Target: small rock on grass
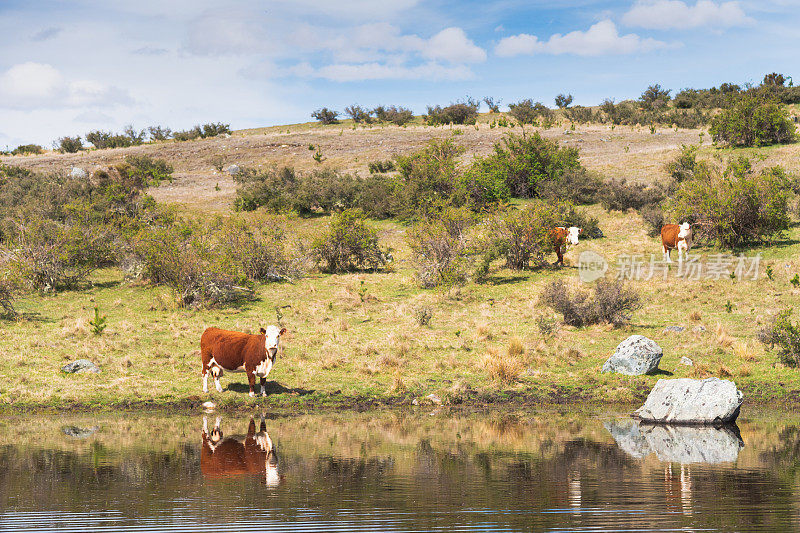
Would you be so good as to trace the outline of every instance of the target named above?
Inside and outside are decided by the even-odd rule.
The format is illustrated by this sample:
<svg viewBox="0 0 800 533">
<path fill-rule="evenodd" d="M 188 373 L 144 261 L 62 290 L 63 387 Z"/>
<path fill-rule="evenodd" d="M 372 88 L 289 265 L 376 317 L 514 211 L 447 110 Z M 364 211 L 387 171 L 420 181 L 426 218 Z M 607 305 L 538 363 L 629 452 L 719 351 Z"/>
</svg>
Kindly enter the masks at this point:
<svg viewBox="0 0 800 533">
<path fill-rule="evenodd" d="M 661 347 L 654 341 L 641 335 L 632 335 L 620 343 L 613 354 L 603 365 L 602 372 L 614 372 L 629 375 L 643 375 L 656 371 L 663 354 Z"/>
<path fill-rule="evenodd" d="M 671 332 L 679 333 L 684 332 L 686 328 L 682 326 L 668 326 L 664 328 L 664 333 Z"/>
<path fill-rule="evenodd" d="M 62 367 L 60 371 L 67 373 L 85 373 L 83 372 L 99 373 L 101 370 L 96 364 L 91 361 L 87 359 L 80 359 L 73 362 L 67 364 Z"/>
<path fill-rule="evenodd" d="M 682 356 L 680 360 L 680 364 L 682 365 L 689 366 L 693 366 L 693 361 L 689 358 L 685 356 Z"/>
</svg>

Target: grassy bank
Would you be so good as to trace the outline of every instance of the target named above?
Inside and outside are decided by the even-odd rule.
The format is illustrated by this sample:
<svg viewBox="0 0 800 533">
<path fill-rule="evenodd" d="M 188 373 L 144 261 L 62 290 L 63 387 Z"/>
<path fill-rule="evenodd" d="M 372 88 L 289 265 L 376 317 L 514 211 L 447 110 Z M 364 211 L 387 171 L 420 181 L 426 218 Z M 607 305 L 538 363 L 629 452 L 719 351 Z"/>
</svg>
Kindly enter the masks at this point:
<svg viewBox="0 0 800 533">
<path fill-rule="evenodd" d="M 409 404 L 435 393 L 445 404 L 634 403 L 641 401 L 659 378 L 717 376 L 733 379 L 749 401 L 797 405 L 800 400 L 800 376 L 796 369 L 786 368 L 754 338 L 758 327 L 779 310 L 797 304 L 800 290 L 788 281 L 800 270 L 800 227 L 794 226 L 783 241 L 774 246 L 747 250 L 747 256 L 762 253 L 761 278 L 755 281 L 728 278 L 691 280 L 677 278 L 631 281 L 645 304 L 621 330 L 609 326 L 565 327 L 551 310 L 540 305 L 537 298 L 546 281 L 565 276 L 579 286 L 575 264 L 581 250 L 595 250 L 609 261 L 612 271 L 623 254 L 661 255 L 659 243 L 646 235 L 645 225 L 637 213 L 607 213 L 598 206 L 588 208 L 599 220 L 607 238 L 583 241 L 567 253 L 568 267 L 521 273 L 499 270 L 488 281 L 441 293 L 417 288 L 404 239 L 406 227 L 392 222 L 378 222 L 382 241 L 395 249 L 394 272 L 338 275 L 312 274 L 296 282 L 259 285 L 256 299 L 237 307 L 206 310 L 180 309 L 168 289 L 126 281 L 119 270 L 98 271 L 90 288 L 47 296 L 30 295 L 19 303 L 22 319 L 3 323 L 0 334 L 0 408 L 6 410 L 41 408 L 194 408 L 208 398 L 228 408 L 248 408 L 255 405 L 295 409 Z M 199 337 L 208 325 L 246 332 L 279 321 L 289 329 L 283 341 L 285 350 L 273 369 L 268 398 L 248 399 L 245 375 L 225 373 L 222 393 L 201 394 Z M 664 350 L 660 375 L 633 377 L 599 373 L 602 365 L 618 343 L 634 333 L 655 339 Z M 491 380 L 489 360 L 503 360 L 508 353 L 523 364 L 511 384 Z M 103 368 L 100 374 L 63 375 L 59 367 L 78 358 L 90 358 Z M 96 305 L 108 319 L 103 335 L 94 335 L 89 324 Z M 328 221 L 324 217 L 296 221 L 299 231 L 311 231 Z M 416 317 L 424 307 L 433 315 L 428 325 L 420 325 Z M 721 250 L 701 247 L 694 251 L 709 260 Z M 684 332 L 664 332 L 666 326 L 685 326 Z M 678 364 L 683 355 L 695 361 L 692 367 Z M 767 265 L 773 269 L 773 281 L 763 274 Z"/>
</svg>

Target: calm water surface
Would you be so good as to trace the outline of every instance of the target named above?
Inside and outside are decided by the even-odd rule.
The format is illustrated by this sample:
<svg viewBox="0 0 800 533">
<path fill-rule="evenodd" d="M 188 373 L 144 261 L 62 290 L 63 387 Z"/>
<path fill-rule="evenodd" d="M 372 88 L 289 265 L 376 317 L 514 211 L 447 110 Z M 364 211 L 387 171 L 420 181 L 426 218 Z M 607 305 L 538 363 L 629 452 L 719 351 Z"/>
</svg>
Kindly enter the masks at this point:
<svg viewBox="0 0 800 533">
<path fill-rule="evenodd" d="M 381 412 L 268 417 L 261 426 L 260 419 L 208 416 L 204 427 L 204 417 L 158 416 L 0 417 L 0 531 L 479 531 L 795 531 L 800 529 L 800 414 L 759 412 L 727 430 L 640 426 L 621 415 L 603 413 L 578 415 L 531 411 L 514 415 L 450 413 L 444 410 L 432 413 Z"/>
</svg>

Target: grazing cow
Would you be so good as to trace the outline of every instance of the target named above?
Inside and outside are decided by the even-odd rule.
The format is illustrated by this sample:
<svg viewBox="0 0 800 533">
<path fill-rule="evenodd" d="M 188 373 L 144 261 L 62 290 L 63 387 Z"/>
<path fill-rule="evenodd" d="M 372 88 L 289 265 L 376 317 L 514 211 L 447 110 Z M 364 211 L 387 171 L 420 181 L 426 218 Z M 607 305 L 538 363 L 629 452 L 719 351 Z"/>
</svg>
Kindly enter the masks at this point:
<svg viewBox="0 0 800 533">
<path fill-rule="evenodd" d="M 557 256 L 557 260 L 556 264 L 563 266 L 563 255 L 570 244 L 571 245 L 577 245 L 579 236 L 582 232 L 582 228 L 573 226 L 568 228 L 562 227 L 556 227 L 551 230 L 551 239 L 553 243 L 555 252 Z"/>
<path fill-rule="evenodd" d="M 222 392 L 220 380 L 224 370 L 235 371 L 245 371 L 247 375 L 249 384 L 249 393 L 251 397 L 255 396 L 254 388 L 256 376 L 260 377 L 261 394 L 266 396 L 266 378 L 273 366 L 279 349 L 280 337 L 286 332 L 286 328 L 281 328 L 271 325 L 266 329 L 261 328 L 259 336 L 238 332 L 228 331 L 212 327 L 205 330 L 201 337 L 201 348 L 203 392 L 208 393 L 208 372 L 210 371 L 215 381 L 215 386 L 218 392 Z"/>
<path fill-rule="evenodd" d="M 203 421 L 201 456 L 200 461 L 202 474 L 208 478 L 217 479 L 250 474 L 263 476 L 267 485 L 272 486 L 278 485 L 282 478 L 278 470 L 278 459 L 276 449 L 266 430 L 265 420 L 261 419 L 259 432 L 257 434 L 254 419 L 250 420 L 247 434 L 245 438 L 233 437 L 224 438 L 220 425 L 220 417 L 216 419 L 214 428 L 209 435 L 207 421 L 204 416 Z"/>
<path fill-rule="evenodd" d="M 662 227 L 661 232 L 662 245 L 664 254 L 664 261 L 668 263 L 672 263 L 670 252 L 673 249 L 678 249 L 678 261 L 683 262 L 683 255 L 688 256 L 688 251 L 692 246 L 692 230 L 689 223 L 683 223 L 679 225 L 675 224 L 668 224 Z"/>
</svg>

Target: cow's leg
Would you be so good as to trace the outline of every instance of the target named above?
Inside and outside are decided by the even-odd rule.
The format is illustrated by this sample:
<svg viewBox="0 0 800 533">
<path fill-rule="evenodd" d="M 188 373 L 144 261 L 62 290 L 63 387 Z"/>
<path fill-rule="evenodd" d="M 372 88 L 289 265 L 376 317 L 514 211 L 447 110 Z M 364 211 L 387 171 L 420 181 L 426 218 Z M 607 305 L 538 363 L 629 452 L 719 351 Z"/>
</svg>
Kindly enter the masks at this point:
<svg viewBox="0 0 800 533">
<path fill-rule="evenodd" d="M 203 389 L 203 393 L 208 393 L 208 377 L 207 368 L 204 366 L 202 373 L 202 381 L 203 383 L 202 387 Z"/>
<path fill-rule="evenodd" d="M 555 250 L 557 256 L 557 260 L 556 264 L 559 265 L 563 266 L 563 251 L 561 246 L 560 245 L 556 245 Z"/>
<path fill-rule="evenodd" d="M 222 387 L 220 382 L 220 378 L 222 374 L 222 368 L 216 365 L 211 368 L 211 372 L 214 378 L 215 386 L 216 390 L 221 393 L 222 391 Z"/>
<path fill-rule="evenodd" d="M 249 396 L 251 397 L 255 397 L 255 369 L 251 369 L 246 371 L 247 375 L 249 384 Z"/>
<path fill-rule="evenodd" d="M 670 249 L 666 246 L 663 247 L 664 253 L 664 261 L 667 263 L 672 263 L 672 261 L 670 255 Z"/>
<path fill-rule="evenodd" d="M 262 396 L 267 396 L 266 389 L 266 377 L 261 377 L 260 380 L 260 391 Z"/>
</svg>

